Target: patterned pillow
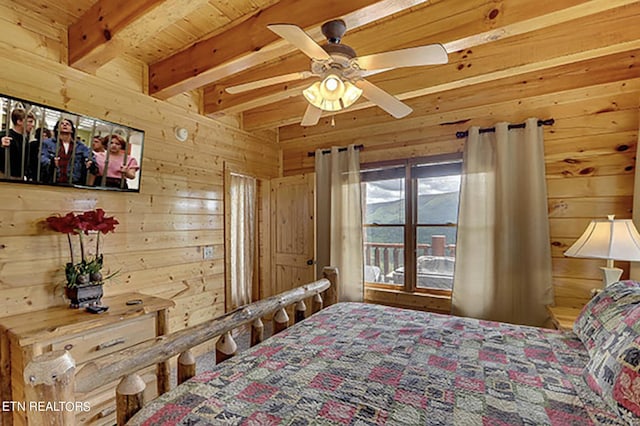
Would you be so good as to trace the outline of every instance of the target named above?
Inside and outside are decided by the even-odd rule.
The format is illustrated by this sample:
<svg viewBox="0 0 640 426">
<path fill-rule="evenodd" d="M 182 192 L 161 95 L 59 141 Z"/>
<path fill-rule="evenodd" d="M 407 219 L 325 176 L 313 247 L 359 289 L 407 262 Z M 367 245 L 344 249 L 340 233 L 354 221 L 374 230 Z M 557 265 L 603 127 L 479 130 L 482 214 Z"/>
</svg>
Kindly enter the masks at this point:
<svg viewBox="0 0 640 426">
<path fill-rule="evenodd" d="M 628 311 L 640 305 L 640 283 L 628 280 L 614 283 L 608 286 L 595 296 L 585 305 L 574 324 L 573 330 L 583 343 L 592 358 L 597 350 L 611 337 L 611 333 L 618 328 Z"/>
<path fill-rule="evenodd" d="M 640 305 L 628 311 L 617 327 L 594 353 L 585 368 L 585 378 L 590 387 L 601 395 L 606 402 L 624 418 L 635 424 L 640 420 L 636 416 L 640 416 Z"/>
</svg>

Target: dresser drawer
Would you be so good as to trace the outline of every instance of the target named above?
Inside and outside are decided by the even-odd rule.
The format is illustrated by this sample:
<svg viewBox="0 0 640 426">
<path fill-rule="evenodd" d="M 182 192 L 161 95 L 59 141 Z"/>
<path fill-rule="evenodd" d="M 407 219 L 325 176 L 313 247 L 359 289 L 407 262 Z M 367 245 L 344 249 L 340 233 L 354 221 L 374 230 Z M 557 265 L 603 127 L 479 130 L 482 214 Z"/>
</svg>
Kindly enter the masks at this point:
<svg viewBox="0 0 640 426">
<path fill-rule="evenodd" d="M 87 394 L 76 394 L 76 400 L 85 402 L 89 405 L 90 410 L 86 412 L 79 412 L 76 416 L 76 424 L 81 425 L 101 426 L 112 425 L 116 424 L 116 415 L 115 390 L 119 381 L 114 381 L 95 390 Z M 145 403 L 157 397 L 156 365 L 146 368 L 138 373 L 146 385 L 143 397 Z"/>
<path fill-rule="evenodd" d="M 42 310 L 0 318 L 0 400 L 25 401 L 24 369 L 33 358 L 48 351 L 68 350 L 75 360 L 77 373 L 86 363 L 121 351 L 166 333 L 168 309 L 175 305 L 172 301 L 140 293 L 124 293 L 103 298 L 103 303 L 111 308 L 106 314 L 92 315 L 80 309 L 71 309 L 66 305 L 53 306 Z M 115 388 L 118 381 L 104 384 L 86 394 L 75 393 L 75 401 L 81 403 L 75 413 L 76 425 L 109 426 L 115 424 Z M 145 400 L 149 400 L 156 396 L 158 387 L 165 389 L 168 385 L 165 375 L 156 376 L 156 365 L 142 369 L 139 373 L 148 386 L 144 393 Z M 28 421 L 27 411 L 4 411 L 0 410 L 0 426 L 40 426 Z M 142 302 L 133 307 L 126 302 L 136 299 Z M 161 363 L 163 372 L 168 369 L 168 361 Z M 56 418 L 56 414 L 52 412 L 52 418 Z"/>
<path fill-rule="evenodd" d="M 102 328 L 98 331 L 94 330 L 89 333 L 81 334 L 61 339 L 51 342 L 51 350 L 68 350 L 78 365 L 83 363 L 129 347 L 155 337 L 156 336 L 155 323 L 155 316 L 148 315 L 143 317 L 125 321 L 116 325 Z"/>
</svg>

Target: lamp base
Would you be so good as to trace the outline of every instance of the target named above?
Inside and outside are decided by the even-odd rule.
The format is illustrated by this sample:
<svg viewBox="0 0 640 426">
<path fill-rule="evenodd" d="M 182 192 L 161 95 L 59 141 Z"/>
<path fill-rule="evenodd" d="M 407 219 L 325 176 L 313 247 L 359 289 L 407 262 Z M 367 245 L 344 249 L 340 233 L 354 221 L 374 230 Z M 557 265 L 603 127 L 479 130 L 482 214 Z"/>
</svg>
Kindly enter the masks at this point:
<svg viewBox="0 0 640 426">
<path fill-rule="evenodd" d="M 601 267 L 603 274 L 603 288 L 604 288 L 613 283 L 619 281 L 623 271 L 622 269 L 613 267 Z"/>
</svg>

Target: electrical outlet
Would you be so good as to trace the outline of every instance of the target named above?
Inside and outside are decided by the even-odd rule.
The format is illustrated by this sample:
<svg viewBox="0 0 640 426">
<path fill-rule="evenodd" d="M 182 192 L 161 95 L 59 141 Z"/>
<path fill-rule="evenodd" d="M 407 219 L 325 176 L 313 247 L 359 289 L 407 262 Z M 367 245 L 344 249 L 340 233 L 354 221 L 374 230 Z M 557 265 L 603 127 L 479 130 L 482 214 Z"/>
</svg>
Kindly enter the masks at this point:
<svg viewBox="0 0 640 426">
<path fill-rule="evenodd" d="M 203 249 L 203 259 L 213 259 L 214 255 L 213 250 L 213 246 L 204 246 Z"/>
</svg>

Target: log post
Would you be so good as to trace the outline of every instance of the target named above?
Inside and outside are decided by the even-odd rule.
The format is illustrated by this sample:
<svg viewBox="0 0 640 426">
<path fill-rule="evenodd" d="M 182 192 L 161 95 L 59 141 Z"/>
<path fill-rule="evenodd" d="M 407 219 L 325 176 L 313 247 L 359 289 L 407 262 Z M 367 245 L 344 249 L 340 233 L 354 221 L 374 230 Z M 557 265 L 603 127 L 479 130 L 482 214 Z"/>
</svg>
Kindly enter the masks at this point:
<svg viewBox="0 0 640 426">
<path fill-rule="evenodd" d="M 218 337 L 243 325 L 273 313 L 282 307 L 293 304 L 299 300 L 308 298 L 319 292 L 326 290 L 331 284 L 328 280 L 322 279 L 272 297 L 255 302 L 245 307 L 237 309 L 222 316 L 172 333 L 161 338 L 151 339 L 126 349 L 94 359 L 86 363 L 78 372 L 75 377 L 75 389 L 77 393 L 84 393 L 92 391 L 101 386 L 152 365 L 162 362 L 191 348 Z"/>
<path fill-rule="evenodd" d="M 250 346 L 254 346 L 260 343 L 264 340 L 264 326 L 262 321 L 260 318 L 256 318 L 253 322 L 251 328 L 251 339 Z"/>
<path fill-rule="evenodd" d="M 330 281 L 331 285 L 326 291 L 325 296 L 325 302 L 327 306 L 329 306 L 338 302 L 338 297 L 337 299 L 339 281 L 338 276 L 339 272 L 337 267 L 323 267 L 323 277 Z"/>
<path fill-rule="evenodd" d="M 26 412 L 28 424 L 41 426 L 66 425 L 75 425 L 76 406 L 74 394 L 75 383 L 74 378 L 75 362 L 69 352 L 63 350 L 59 350 L 36 356 L 24 369 L 23 376 L 25 383 L 25 394 Z M 49 410 L 44 406 L 39 409 L 41 403 L 65 404 L 58 410 Z M 71 410 L 66 406 L 71 403 Z"/>
<path fill-rule="evenodd" d="M 158 363 L 156 367 L 157 377 L 157 388 L 158 396 L 162 395 L 170 390 L 170 369 L 168 360 Z M 157 312 L 156 321 L 157 336 L 163 336 L 168 334 L 168 314 L 166 309 L 163 309 Z"/>
<path fill-rule="evenodd" d="M 305 319 L 306 315 L 306 305 L 303 300 L 301 300 L 296 303 L 295 307 L 294 316 L 294 322 L 297 323 Z"/>
<path fill-rule="evenodd" d="M 127 421 L 131 419 L 144 405 L 143 395 L 146 385 L 145 383 L 139 375 L 135 373 L 124 376 L 116 388 L 116 399 L 117 425 L 120 426 L 125 425 Z"/>
<path fill-rule="evenodd" d="M 273 318 L 273 333 L 274 335 L 282 331 L 288 327 L 289 323 L 289 317 L 285 309 L 286 308 L 280 308 L 276 313 Z"/>
<path fill-rule="evenodd" d="M 192 377 L 196 375 L 196 360 L 191 350 L 190 349 L 181 353 L 178 358 L 177 363 L 177 384 L 180 384 L 186 381 Z"/>
<path fill-rule="evenodd" d="M 232 336 L 230 332 L 226 332 L 220 336 L 216 344 L 216 365 L 230 358 L 236 354 L 237 350 L 237 345 Z"/>
<path fill-rule="evenodd" d="M 313 296 L 312 301 L 312 314 L 314 314 L 322 310 L 323 306 L 323 301 L 322 296 L 319 294 L 321 293 L 317 293 Z"/>
</svg>

